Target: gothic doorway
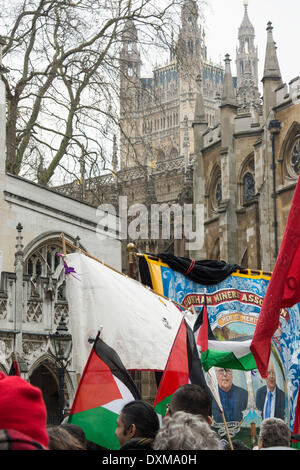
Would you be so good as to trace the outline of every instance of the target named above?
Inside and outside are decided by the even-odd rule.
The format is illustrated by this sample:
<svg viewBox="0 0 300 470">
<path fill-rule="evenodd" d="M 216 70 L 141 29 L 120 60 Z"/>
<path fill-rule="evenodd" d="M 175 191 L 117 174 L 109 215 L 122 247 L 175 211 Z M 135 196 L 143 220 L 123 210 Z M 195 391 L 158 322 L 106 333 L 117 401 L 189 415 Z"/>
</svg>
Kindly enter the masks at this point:
<svg viewBox="0 0 300 470">
<path fill-rule="evenodd" d="M 54 425 L 59 424 L 59 396 L 58 383 L 53 371 L 52 371 L 43 364 L 34 370 L 29 380 L 31 384 L 41 389 L 46 406 L 47 410 L 47 425 Z"/>
</svg>

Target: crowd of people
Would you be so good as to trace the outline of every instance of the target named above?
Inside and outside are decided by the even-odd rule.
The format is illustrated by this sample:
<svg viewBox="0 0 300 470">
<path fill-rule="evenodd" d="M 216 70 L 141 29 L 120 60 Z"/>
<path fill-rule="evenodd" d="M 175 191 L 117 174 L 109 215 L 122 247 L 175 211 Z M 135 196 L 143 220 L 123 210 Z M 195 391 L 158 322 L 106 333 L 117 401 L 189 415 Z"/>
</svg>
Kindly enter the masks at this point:
<svg viewBox="0 0 300 470">
<path fill-rule="evenodd" d="M 220 439 L 217 434 L 212 428 L 212 400 L 206 391 L 198 385 L 186 384 L 178 389 L 173 395 L 168 405 L 165 417 L 160 421 L 157 414 L 152 405 L 142 400 L 135 400 L 128 403 L 124 406 L 118 418 L 115 433 L 120 445 L 120 450 L 155 450 L 159 451 L 174 450 L 252 450 L 241 441 Z M 47 426 L 47 413 L 41 390 L 20 377 L 16 376 L 8 376 L 0 371 L 0 450 L 103 450 L 105 449 L 87 440 L 84 432 L 79 426 L 66 422 L 56 426 Z M 264 418 L 260 426 L 257 449 L 291 449 L 291 432 L 289 426 L 280 418 Z"/>
</svg>

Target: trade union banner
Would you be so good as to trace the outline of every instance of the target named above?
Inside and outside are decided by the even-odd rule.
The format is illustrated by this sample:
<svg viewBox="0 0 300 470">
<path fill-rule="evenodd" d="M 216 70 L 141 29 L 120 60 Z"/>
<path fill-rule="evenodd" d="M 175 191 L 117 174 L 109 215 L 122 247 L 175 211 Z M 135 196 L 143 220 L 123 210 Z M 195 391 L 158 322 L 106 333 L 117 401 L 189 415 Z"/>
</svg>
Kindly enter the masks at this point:
<svg viewBox="0 0 300 470">
<path fill-rule="evenodd" d="M 218 340 L 238 340 L 244 337 L 252 337 L 254 332 L 264 297 L 271 277 L 262 272 L 238 271 L 232 273 L 219 283 L 206 285 L 194 281 L 182 273 L 171 269 L 169 265 L 159 259 L 153 259 L 145 254 L 140 263 L 140 270 L 142 282 L 147 284 L 157 292 L 179 303 L 195 312 L 195 320 L 203 305 L 206 297 L 208 319 L 213 333 Z M 291 308 L 281 310 L 279 325 L 272 339 L 271 354 L 269 369 L 269 379 L 275 387 L 275 403 L 273 404 L 272 415 L 282 418 L 293 428 L 295 418 L 300 378 L 300 316 L 299 303 Z M 262 379 L 257 369 L 252 371 L 232 370 L 216 368 L 219 390 L 229 430 L 232 436 L 242 437 L 243 432 L 247 430 L 247 436 L 254 423 L 258 428 L 263 418 L 267 417 L 266 411 L 267 380 Z M 213 403 L 213 412 L 214 426 L 220 435 L 226 437 L 223 421 L 217 406 Z"/>
</svg>

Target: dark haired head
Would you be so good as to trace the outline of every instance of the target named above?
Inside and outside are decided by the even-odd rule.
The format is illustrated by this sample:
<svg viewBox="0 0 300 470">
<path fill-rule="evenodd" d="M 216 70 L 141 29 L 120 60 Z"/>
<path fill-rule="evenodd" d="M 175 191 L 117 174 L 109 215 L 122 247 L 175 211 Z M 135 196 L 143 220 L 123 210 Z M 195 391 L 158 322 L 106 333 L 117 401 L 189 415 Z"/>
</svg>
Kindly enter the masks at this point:
<svg viewBox="0 0 300 470">
<path fill-rule="evenodd" d="M 86 446 L 86 439 L 85 434 L 82 428 L 79 426 L 72 423 L 63 423 L 59 425 L 61 426 L 60 427 L 66 430 L 72 435 L 78 439 L 85 448 Z"/>
<path fill-rule="evenodd" d="M 148 403 L 142 400 L 135 400 L 126 404 L 123 408 L 121 413 L 123 421 L 125 425 L 125 429 L 129 427 L 134 424 L 136 428 L 136 436 L 143 437 L 154 438 L 159 428 L 159 422 L 157 414 L 152 406 Z"/>
<path fill-rule="evenodd" d="M 239 440 L 232 440 L 232 444 L 233 450 L 251 450 L 246 444 Z M 229 442 L 225 441 L 223 445 L 223 449 L 226 450 L 231 450 L 231 446 L 230 446 Z"/>
<path fill-rule="evenodd" d="M 198 385 L 192 384 L 186 384 L 179 388 L 173 395 L 169 408 L 169 414 L 173 414 L 178 411 L 183 411 L 192 414 L 201 415 L 207 420 L 212 414 L 212 405 L 211 398 L 205 389 Z"/>
<path fill-rule="evenodd" d="M 79 441 L 75 435 L 71 433 L 64 427 L 57 425 L 59 426 L 48 426 L 47 430 L 49 437 L 49 450 L 86 450 L 85 446 Z"/>
</svg>

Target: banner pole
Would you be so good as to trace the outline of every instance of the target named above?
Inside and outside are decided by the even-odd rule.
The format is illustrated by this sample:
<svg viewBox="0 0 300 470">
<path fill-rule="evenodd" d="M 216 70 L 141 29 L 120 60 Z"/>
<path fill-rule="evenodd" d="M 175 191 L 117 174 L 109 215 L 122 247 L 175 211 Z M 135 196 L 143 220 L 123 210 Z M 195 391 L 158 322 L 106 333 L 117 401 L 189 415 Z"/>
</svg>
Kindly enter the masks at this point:
<svg viewBox="0 0 300 470">
<path fill-rule="evenodd" d="M 65 239 L 64 234 L 61 234 L 61 238 L 65 241 L 65 245 L 67 245 L 74 249 L 75 251 L 79 251 L 88 257 L 110 269 L 119 274 L 125 277 L 130 277 L 114 268 L 113 267 L 106 264 L 102 261 L 91 255 L 87 252 Z M 154 290 L 147 286 L 145 286 L 137 280 L 133 279 L 133 281 L 137 282 L 146 289 L 150 290 L 152 292 L 159 297 L 160 297 L 169 301 L 176 305 L 185 311 L 186 309 L 187 308 L 183 305 L 165 296 L 154 291 Z M 68 253 L 64 253 L 65 256 Z"/>
<path fill-rule="evenodd" d="M 66 252 L 66 242 L 65 237 L 63 232 L 61 235 L 62 243 L 63 253 L 64 255 L 68 254 Z"/>
<path fill-rule="evenodd" d="M 227 436 L 228 440 L 231 450 L 234 450 L 233 446 L 229 432 L 228 426 L 225 418 L 224 412 L 222 409 L 221 413 L 223 420 Z"/>
<path fill-rule="evenodd" d="M 129 243 L 127 246 L 127 249 L 129 253 L 129 276 L 130 278 L 134 278 L 134 261 L 133 256 L 135 248 L 135 246 L 133 243 Z"/>
</svg>

